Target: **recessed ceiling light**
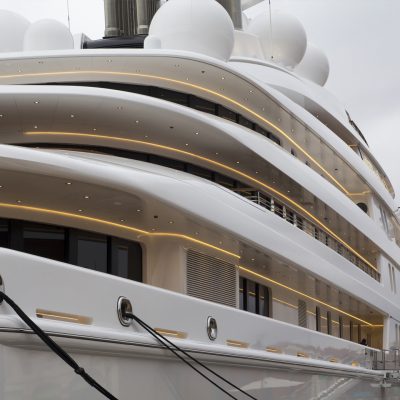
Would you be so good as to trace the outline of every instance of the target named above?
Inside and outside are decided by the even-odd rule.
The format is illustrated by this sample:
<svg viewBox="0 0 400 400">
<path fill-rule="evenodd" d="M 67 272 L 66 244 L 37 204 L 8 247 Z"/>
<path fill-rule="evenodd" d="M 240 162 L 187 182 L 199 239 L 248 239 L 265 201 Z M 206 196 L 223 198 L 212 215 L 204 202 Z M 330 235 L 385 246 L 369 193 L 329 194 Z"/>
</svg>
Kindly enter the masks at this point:
<svg viewBox="0 0 400 400">
<path fill-rule="evenodd" d="M 4 115 L 2 114 L 0 114 L 0 118 L 3 118 Z"/>
<path fill-rule="evenodd" d="M 188 142 L 187 144 L 186 142 L 185 146 L 189 146 Z"/>
<path fill-rule="evenodd" d="M 1 186 L 0 184 L 0 189 L 3 188 L 2 184 Z"/>
<path fill-rule="evenodd" d="M 70 118 L 74 118 L 75 116 L 76 115 L 72 114 L 71 113 Z"/>
<path fill-rule="evenodd" d="M 260 173 L 258 172 L 260 171 L 255 171 L 256 174 Z"/>
<path fill-rule="evenodd" d="M 83 212 L 83 210 L 81 209 L 76 210 L 79 212 Z"/>
<path fill-rule="evenodd" d="M 125 220 L 124 219 L 120 219 L 120 222 L 125 222 Z"/>
<path fill-rule="evenodd" d="M 157 229 L 153 228 L 150 230 L 154 231 Z"/>
<path fill-rule="evenodd" d="M 41 102 L 39 100 L 35 100 L 34 103 L 35 104 L 39 104 Z"/>
<path fill-rule="evenodd" d="M 97 129 L 95 128 L 93 128 L 93 131 L 97 131 Z"/>
<path fill-rule="evenodd" d="M 38 126 L 36 125 L 35 124 L 34 129 L 38 129 Z"/>
<path fill-rule="evenodd" d="M 21 200 L 17 200 L 17 203 L 22 203 L 22 201 Z"/>
<path fill-rule="evenodd" d="M 223 76 L 220 78 L 223 80 L 225 80 L 225 77 Z"/>
<path fill-rule="evenodd" d="M 137 123 L 135 124 L 139 124 L 140 121 L 138 120 L 134 121 Z"/>
<path fill-rule="evenodd" d="M 195 132 L 195 135 L 199 135 L 199 132 Z"/>
<path fill-rule="evenodd" d="M 70 182 L 66 182 L 66 185 L 72 185 L 72 183 Z"/>
<path fill-rule="evenodd" d="M 169 221 L 169 224 L 173 224 L 173 221 Z"/>
<path fill-rule="evenodd" d="M 236 160 L 236 164 L 239 164 L 241 162 L 237 161 Z"/>
<path fill-rule="evenodd" d="M 148 135 L 143 136 L 146 138 L 148 138 Z"/>
<path fill-rule="evenodd" d="M 85 199 L 89 199 L 89 196 L 87 195 L 84 196 Z"/>
<path fill-rule="evenodd" d="M 217 152 L 214 154 L 219 155 L 219 153 Z"/>
<path fill-rule="evenodd" d="M 108 59 L 107 62 L 110 63 L 113 61 L 110 59 Z"/>
<path fill-rule="evenodd" d="M 253 258 L 250 260 L 254 262 L 256 260 Z"/>
<path fill-rule="evenodd" d="M 142 210 L 141 209 L 137 209 L 137 212 L 141 212 Z"/>
</svg>

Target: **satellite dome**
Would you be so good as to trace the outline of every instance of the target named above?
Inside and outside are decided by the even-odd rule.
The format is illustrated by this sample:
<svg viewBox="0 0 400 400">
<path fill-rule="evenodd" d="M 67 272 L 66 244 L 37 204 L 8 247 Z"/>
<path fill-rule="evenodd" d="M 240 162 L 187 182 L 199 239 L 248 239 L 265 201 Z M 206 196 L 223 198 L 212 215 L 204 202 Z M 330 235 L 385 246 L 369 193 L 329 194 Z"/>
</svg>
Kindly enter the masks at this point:
<svg viewBox="0 0 400 400">
<path fill-rule="evenodd" d="M 329 76 L 330 69 L 329 62 L 327 57 L 323 51 L 312 44 L 308 43 L 306 52 L 302 60 L 295 70 L 299 75 L 308 79 L 321 86 L 324 86 Z"/>
<path fill-rule="evenodd" d="M 25 51 L 51 50 L 74 49 L 74 42 L 73 37 L 67 26 L 55 20 L 47 19 L 43 19 L 31 24 L 25 34 L 24 43 L 23 47 Z"/>
<path fill-rule="evenodd" d="M 234 29 L 232 21 L 229 15 L 223 7 L 214 0 L 170 0 L 161 7 L 155 15 L 150 25 L 149 32 L 149 37 L 145 41 L 144 48 L 154 48 L 154 44 L 157 43 L 156 37 L 160 40 L 162 49 L 170 49 L 191 51 L 203 54 L 226 61 L 230 58 L 234 43 Z"/>
<path fill-rule="evenodd" d="M 304 28 L 298 19 L 293 16 L 277 11 L 273 11 L 272 16 L 272 24 L 270 24 L 270 16 L 266 13 L 261 14 L 251 20 L 247 31 L 258 36 L 264 53 L 265 59 L 276 63 L 288 68 L 294 68 L 302 59 L 306 51 L 307 45 L 307 37 Z"/>
<path fill-rule="evenodd" d="M 22 51 L 23 47 L 24 35 L 30 24 L 30 22 L 26 19 L 20 15 L 10 11 L 6 10 L 0 10 L 0 52 L 11 52 Z"/>
</svg>

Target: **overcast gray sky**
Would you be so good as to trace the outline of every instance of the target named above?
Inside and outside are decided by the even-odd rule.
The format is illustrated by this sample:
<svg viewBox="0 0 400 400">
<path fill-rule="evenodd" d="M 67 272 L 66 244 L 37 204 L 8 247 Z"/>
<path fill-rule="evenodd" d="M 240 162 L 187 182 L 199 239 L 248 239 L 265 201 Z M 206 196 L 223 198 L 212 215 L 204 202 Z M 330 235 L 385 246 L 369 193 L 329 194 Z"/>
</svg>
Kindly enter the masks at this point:
<svg viewBox="0 0 400 400">
<path fill-rule="evenodd" d="M 331 73 L 326 87 L 342 101 L 365 135 L 373 152 L 390 177 L 397 193 L 397 201 L 400 205 L 400 162 L 398 130 L 400 125 L 400 58 L 398 42 L 400 35 L 400 25 L 398 21 L 400 13 L 400 0 L 271 0 L 273 6 L 294 14 L 301 20 L 305 27 L 309 40 L 324 49 L 328 56 L 331 66 Z M 102 37 L 104 27 L 103 0 L 69 0 L 71 21 L 71 29 L 73 33 L 83 32 L 93 39 Z M 0 0 L 0 8 L 16 11 L 32 21 L 44 18 L 55 18 L 67 24 L 67 0 Z"/>
</svg>

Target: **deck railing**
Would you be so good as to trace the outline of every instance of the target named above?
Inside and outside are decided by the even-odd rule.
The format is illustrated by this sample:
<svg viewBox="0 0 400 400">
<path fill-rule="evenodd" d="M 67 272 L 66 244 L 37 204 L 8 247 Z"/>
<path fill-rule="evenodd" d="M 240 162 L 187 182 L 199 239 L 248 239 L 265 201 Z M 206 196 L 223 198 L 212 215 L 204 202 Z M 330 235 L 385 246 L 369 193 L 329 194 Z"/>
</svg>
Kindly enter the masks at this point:
<svg viewBox="0 0 400 400">
<path fill-rule="evenodd" d="M 390 350 L 383 350 L 373 353 L 372 366 L 373 370 L 400 371 L 400 349 L 392 349 Z"/>
<path fill-rule="evenodd" d="M 235 191 L 255 203 L 272 212 L 303 231 L 315 239 L 318 240 L 342 256 L 376 280 L 380 282 L 380 273 L 366 263 L 353 252 L 341 243 L 331 235 L 303 216 L 302 216 L 286 205 L 282 202 L 270 196 L 268 196 L 258 191 L 254 191 L 245 189 L 239 189 Z"/>
</svg>

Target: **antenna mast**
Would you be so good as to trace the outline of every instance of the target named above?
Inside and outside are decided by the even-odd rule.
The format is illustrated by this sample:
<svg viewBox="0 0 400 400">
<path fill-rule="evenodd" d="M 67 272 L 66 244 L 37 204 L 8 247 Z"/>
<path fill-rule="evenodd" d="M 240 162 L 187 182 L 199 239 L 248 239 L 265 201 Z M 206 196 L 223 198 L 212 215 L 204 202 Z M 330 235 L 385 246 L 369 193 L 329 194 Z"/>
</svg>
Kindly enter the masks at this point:
<svg viewBox="0 0 400 400">
<path fill-rule="evenodd" d="M 70 21 L 70 13 L 69 0 L 65 0 L 67 1 L 67 14 L 68 26 L 69 30 L 71 30 Z"/>
</svg>

